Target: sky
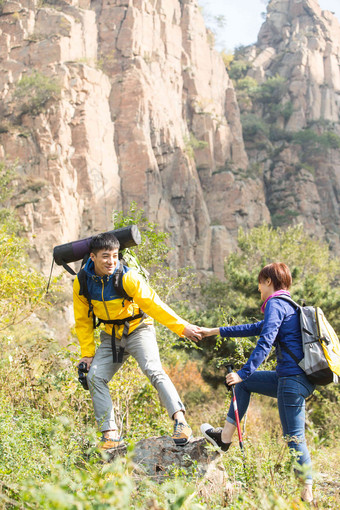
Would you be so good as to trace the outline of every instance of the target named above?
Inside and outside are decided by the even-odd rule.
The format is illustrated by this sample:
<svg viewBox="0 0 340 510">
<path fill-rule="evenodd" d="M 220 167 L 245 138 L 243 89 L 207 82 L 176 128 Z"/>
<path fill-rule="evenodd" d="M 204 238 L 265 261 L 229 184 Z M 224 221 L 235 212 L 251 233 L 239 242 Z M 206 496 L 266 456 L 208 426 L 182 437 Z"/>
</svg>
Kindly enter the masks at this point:
<svg viewBox="0 0 340 510">
<path fill-rule="evenodd" d="M 216 46 L 218 50 L 223 49 L 233 51 L 234 48 L 241 45 L 248 45 L 256 42 L 259 30 L 264 20 L 263 14 L 266 10 L 267 0 L 198 0 L 199 4 L 203 7 L 207 26 L 213 26 L 216 33 Z M 319 0 L 320 9 L 332 11 L 340 21 L 340 0 Z M 225 22 L 223 28 L 218 28 L 213 18 L 217 16 L 224 16 Z"/>
</svg>

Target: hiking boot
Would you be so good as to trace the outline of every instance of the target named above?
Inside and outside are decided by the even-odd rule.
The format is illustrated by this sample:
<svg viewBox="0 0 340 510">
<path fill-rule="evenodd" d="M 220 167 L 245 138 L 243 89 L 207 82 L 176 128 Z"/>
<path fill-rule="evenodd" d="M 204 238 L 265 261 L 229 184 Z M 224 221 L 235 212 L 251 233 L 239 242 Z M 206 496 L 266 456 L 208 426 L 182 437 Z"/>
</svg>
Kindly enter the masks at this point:
<svg viewBox="0 0 340 510">
<path fill-rule="evenodd" d="M 120 447 L 124 447 L 126 445 L 125 444 L 122 438 L 118 438 L 114 439 L 115 438 L 105 437 L 103 434 L 101 441 L 100 448 L 103 450 L 116 449 Z"/>
<path fill-rule="evenodd" d="M 206 423 L 205 423 L 201 425 L 201 431 L 206 439 L 212 444 L 219 449 L 224 452 L 228 451 L 229 447 L 230 447 L 231 443 L 224 443 L 221 438 L 222 430 L 222 428 L 218 428 L 214 429 L 210 424 Z"/>
<path fill-rule="evenodd" d="M 184 423 L 178 422 L 178 420 L 175 420 L 174 428 L 174 432 L 172 438 L 177 446 L 185 446 L 193 436 L 192 435 L 192 430 L 188 424 Z"/>
</svg>

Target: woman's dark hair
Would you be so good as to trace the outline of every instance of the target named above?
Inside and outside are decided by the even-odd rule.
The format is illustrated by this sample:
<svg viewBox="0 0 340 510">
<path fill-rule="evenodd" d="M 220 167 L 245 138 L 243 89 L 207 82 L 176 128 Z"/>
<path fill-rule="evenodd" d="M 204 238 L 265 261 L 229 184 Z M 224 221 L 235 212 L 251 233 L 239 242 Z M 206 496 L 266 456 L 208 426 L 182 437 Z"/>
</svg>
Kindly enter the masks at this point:
<svg viewBox="0 0 340 510">
<path fill-rule="evenodd" d="M 90 253 L 94 253 L 96 255 L 99 251 L 104 250 L 109 250 L 109 251 L 117 249 L 119 250 L 120 244 L 118 240 L 114 234 L 110 233 L 102 233 L 92 237 L 89 248 L 90 249 Z"/>
<path fill-rule="evenodd" d="M 265 281 L 268 278 L 270 278 L 274 286 L 274 290 L 278 290 L 282 289 L 287 290 L 291 287 L 292 282 L 292 278 L 291 273 L 287 265 L 280 262 L 276 262 L 265 266 L 260 272 L 258 276 L 258 281 L 261 282 Z"/>
</svg>

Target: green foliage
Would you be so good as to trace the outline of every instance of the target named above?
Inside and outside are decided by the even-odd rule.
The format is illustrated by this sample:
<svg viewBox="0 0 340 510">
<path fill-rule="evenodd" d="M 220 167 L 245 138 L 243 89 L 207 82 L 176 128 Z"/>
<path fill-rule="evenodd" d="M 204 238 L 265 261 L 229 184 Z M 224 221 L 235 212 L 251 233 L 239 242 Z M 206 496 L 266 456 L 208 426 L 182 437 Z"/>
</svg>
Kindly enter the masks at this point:
<svg viewBox="0 0 340 510">
<path fill-rule="evenodd" d="M 110 383 L 116 415 L 130 444 L 127 455 L 112 462 L 97 449 L 98 435 L 91 424 L 94 420 L 90 396 L 77 381 L 76 361 L 80 356 L 74 344 L 62 350 L 57 341 L 25 320 L 25 326 L 13 326 L 1 336 L 2 354 L 0 363 L 0 508 L 38 508 L 43 510 L 142 509 L 187 510 L 233 508 L 299 508 L 298 484 L 292 473 L 294 461 L 281 439 L 277 413 L 272 419 L 270 406 L 264 409 L 267 433 L 263 433 L 263 426 L 254 426 L 254 416 L 249 412 L 250 430 L 245 439 L 247 457 L 245 467 L 236 444 L 221 460 L 226 472 L 225 478 L 233 485 L 228 497 L 210 489 L 210 483 L 203 483 L 197 462 L 186 458 L 184 467 L 172 466 L 163 483 L 157 483 L 136 469 L 132 459 L 134 441 L 147 435 L 170 434 L 171 423 L 159 403 L 156 391 L 140 372 L 134 360 L 128 360 Z M 226 312 L 258 311 L 258 296 L 256 292 L 256 267 L 270 258 L 270 243 L 274 255 L 284 253 L 299 269 L 299 281 L 310 276 L 313 270 L 331 283 L 331 276 L 339 274 L 322 245 L 309 244 L 302 231 L 291 231 L 287 238 L 282 232 L 278 237 L 272 229 L 261 227 L 249 235 L 240 231 L 238 258 L 227 259 L 227 282 L 211 282 L 204 290 L 199 318 L 205 326 L 233 320 Z M 182 352 L 168 347 L 169 358 L 179 363 L 170 373 L 189 401 L 189 417 L 194 426 L 203 421 L 221 424 L 231 396 L 224 391 L 209 391 L 198 370 L 195 360 L 200 354 L 200 350 Z M 129 217 L 116 212 L 116 227 L 134 223 L 140 225 L 143 241 L 137 254 L 146 266 L 149 258 L 161 275 L 167 251 L 166 239 L 135 205 L 131 204 Z M 315 451 L 323 452 L 322 471 L 330 473 L 333 466 L 328 463 L 330 451 L 318 437 L 325 422 L 333 431 L 334 445 L 338 434 L 335 409 L 338 404 L 332 393 L 318 393 L 317 398 L 327 403 L 326 414 L 314 408 L 312 416 L 318 427 L 308 432 L 315 444 Z M 236 357 L 243 360 L 251 346 L 247 343 L 231 341 Z M 12 238 L 13 249 L 9 250 L 6 263 L 11 267 L 26 247 L 16 247 Z M 324 508 L 338 508 L 340 499 L 335 495 L 325 498 Z M 248 269 L 253 263 L 255 280 L 251 281 L 243 266 L 248 260 Z M 12 270 L 13 280 L 21 276 L 21 257 L 19 266 Z M 253 406 L 255 418 L 263 406 L 258 398 Z M 188 318 L 197 318 L 197 313 L 191 303 Z M 169 332 L 160 327 L 161 333 L 168 345 Z M 31 299 L 32 289 L 27 288 L 27 299 Z M 301 254 L 305 249 L 312 261 Z M 219 341 L 218 348 L 227 348 Z M 315 281 L 317 290 L 322 283 Z M 312 296 L 317 291 L 311 287 Z M 335 454 L 333 465 L 337 467 Z"/>
<path fill-rule="evenodd" d="M 302 164 L 307 163 L 309 167 L 313 167 L 312 159 L 326 149 L 340 149 L 340 137 L 335 131 L 335 125 L 322 119 L 311 123 L 304 129 L 298 132 L 286 131 L 284 127 L 293 113 L 293 104 L 289 99 L 289 93 L 287 80 L 279 75 L 274 76 L 259 84 L 254 79 L 247 75 L 251 66 L 247 58 L 245 48 L 241 48 L 235 52 L 233 59 L 229 59 L 227 68 L 230 76 L 233 79 L 241 112 L 241 119 L 243 130 L 243 137 L 246 142 L 255 142 L 258 150 L 267 150 L 269 160 L 275 160 L 277 156 L 271 152 L 272 144 L 288 142 L 299 146 L 299 157 Z M 277 226 L 288 224 L 295 215 L 295 211 L 291 211 L 291 213 L 273 217 L 273 223 Z"/>
<path fill-rule="evenodd" d="M 245 91 L 249 94 L 252 94 L 258 88 L 258 84 L 257 82 L 254 78 L 247 76 L 243 77 L 245 78 L 240 78 L 237 82 L 237 87 L 238 91 Z"/>
<path fill-rule="evenodd" d="M 162 266 L 165 262 L 169 249 L 165 241 L 169 238 L 169 234 L 159 231 L 156 224 L 148 220 L 144 213 L 143 209 L 139 208 L 136 202 L 132 201 L 129 205 L 129 209 L 125 212 L 121 211 L 114 211 L 113 216 L 113 220 L 115 228 L 120 228 L 136 224 L 141 232 L 141 243 L 133 250 L 138 256 L 140 263 L 149 269 Z"/>
<path fill-rule="evenodd" d="M 15 176 L 15 165 L 6 165 L 4 161 L 0 161 L 0 208 L 4 208 L 8 199 L 12 196 L 13 192 L 12 186 L 11 184 Z"/>
<path fill-rule="evenodd" d="M 281 106 L 280 107 L 280 112 L 279 110 L 280 115 L 282 115 L 285 121 L 288 121 L 292 114 L 294 110 L 293 103 L 290 101 L 288 101 Z"/>
<path fill-rule="evenodd" d="M 141 266 L 145 267 L 150 274 L 150 283 L 164 301 L 168 301 L 179 293 L 185 294 L 187 285 L 193 287 L 195 276 L 189 268 L 180 269 L 176 272 L 172 270 L 168 265 L 167 260 L 170 250 L 169 243 L 169 234 L 160 231 L 157 224 L 148 220 L 145 215 L 144 211 L 137 206 L 136 202 L 132 201 L 129 206 L 129 210 L 125 212 L 117 211 L 113 213 L 113 221 L 116 229 L 133 224 L 137 225 L 141 233 L 141 244 L 134 248 L 129 249 L 138 260 Z"/>
<path fill-rule="evenodd" d="M 131 447 L 126 457 L 111 463 L 106 463 L 106 454 L 101 454 L 96 447 L 98 440 L 97 434 L 89 424 L 94 419 L 89 392 L 83 390 L 76 377 L 75 360 L 77 353 L 65 349 L 61 350 L 53 340 L 36 334 L 24 346 L 17 337 L 2 337 L 2 355 L 0 363 L 0 454 L 1 502 L 27 508 L 56 509 L 118 509 L 147 508 L 149 500 L 159 503 L 164 509 L 185 508 L 190 500 L 194 508 L 201 508 L 195 501 L 195 487 L 173 474 L 161 488 L 145 477 L 141 478 L 135 474 L 135 466 L 132 461 L 133 442 L 144 436 L 171 433 L 164 423 L 170 424 L 160 407 L 156 392 L 137 368 L 134 361 L 127 362 L 112 383 L 115 409 L 119 417 L 125 414 L 128 441 L 132 436 L 130 426 L 136 428 Z"/>
<path fill-rule="evenodd" d="M 46 290 L 46 281 L 39 273 L 35 271 L 27 261 L 26 249 L 27 245 L 24 239 L 18 238 L 12 233 L 8 232 L 6 225 L 0 225 L 0 307 L 1 311 L 0 316 L 0 331 L 14 324 L 21 322 L 31 314 L 41 302 Z"/>
<path fill-rule="evenodd" d="M 238 241 L 239 253 L 233 253 L 226 260 L 225 271 L 227 288 L 241 296 L 244 303 L 237 313 L 258 316 L 258 310 L 253 306 L 257 295 L 257 275 L 263 266 L 273 261 L 283 261 L 290 267 L 293 278 L 292 295 L 298 300 L 305 300 L 308 304 L 321 306 L 332 322 L 336 321 L 336 326 L 339 330 L 340 323 L 335 310 L 339 306 L 340 294 L 339 282 L 340 274 L 340 262 L 338 258 L 332 256 L 327 244 L 314 239 L 305 234 L 302 225 L 291 227 L 285 230 L 275 229 L 267 225 L 263 225 L 246 232 L 242 229 L 239 230 Z"/>
<path fill-rule="evenodd" d="M 299 216 L 299 212 L 298 211 L 287 208 L 280 212 L 273 213 L 271 218 L 272 220 L 272 225 L 275 227 L 280 227 L 289 224 L 291 224 L 292 220 L 298 216 Z"/>
<path fill-rule="evenodd" d="M 194 158 L 195 154 L 195 150 L 200 150 L 205 148 L 208 144 L 208 142 L 200 140 L 197 139 L 193 133 L 190 133 L 189 137 L 185 136 L 184 139 L 185 147 L 185 151 L 190 158 Z"/>
<path fill-rule="evenodd" d="M 243 79 L 245 78 L 248 71 L 251 67 L 251 65 L 248 61 L 240 59 L 236 59 L 232 60 L 228 68 L 228 73 L 231 79 L 235 81 L 237 84 L 237 80 Z"/>
<path fill-rule="evenodd" d="M 46 282 L 42 275 L 33 269 L 28 259 L 27 253 L 28 245 L 27 240 L 18 236 L 20 229 L 19 223 L 15 217 L 11 208 L 6 206 L 13 193 L 12 181 L 15 174 L 15 167 L 6 165 L 4 162 L 0 162 L 0 311 L 0 331 L 21 322 L 33 312 L 42 301 L 46 287 Z"/>
<path fill-rule="evenodd" d="M 20 109 L 22 114 L 28 113 L 32 115 L 37 115 L 43 111 L 48 101 L 53 100 L 57 100 L 60 96 L 61 88 L 58 82 L 53 78 L 51 78 L 35 70 L 33 74 L 22 77 L 17 84 L 14 96 L 19 103 Z"/>
<path fill-rule="evenodd" d="M 340 147 L 340 136 L 335 133 L 331 131 L 325 131 L 320 137 L 320 142 L 322 146 L 326 148 L 339 149 Z"/>
<path fill-rule="evenodd" d="M 275 76 L 267 79 L 264 83 L 260 84 L 254 92 L 254 99 L 259 103 L 266 105 L 279 103 L 283 98 L 287 91 L 287 80 L 279 75 Z"/>
<path fill-rule="evenodd" d="M 285 141 L 290 142 L 292 138 L 292 136 L 291 132 L 285 130 L 285 129 L 275 126 L 277 125 L 272 125 L 270 126 L 269 135 L 269 140 L 272 142 Z"/>
<path fill-rule="evenodd" d="M 17 220 L 10 206 L 10 200 L 13 194 L 13 184 L 12 184 L 16 174 L 15 165 L 10 164 L 6 164 L 4 161 L 0 161 L 0 225 L 6 225 L 7 232 L 10 233 L 17 234 L 20 230 L 19 222 Z"/>
<path fill-rule="evenodd" d="M 234 58 L 233 54 L 224 50 L 222 50 L 220 54 L 221 54 L 222 59 L 226 68 L 229 69 L 229 67 Z"/>
<path fill-rule="evenodd" d="M 283 102 L 287 92 L 287 80 L 279 76 L 275 76 L 267 79 L 267 80 L 256 87 L 252 87 L 248 92 L 253 104 L 253 112 L 255 113 L 265 120 L 271 125 L 275 125 L 279 118 L 283 118 L 285 122 L 288 120 L 293 112 L 293 104 L 289 101 Z M 237 89 L 239 89 L 239 81 L 237 84 Z"/>
<path fill-rule="evenodd" d="M 187 310 L 184 316 L 192 322 L 211 327 L 261 321 L 263 317 L 260 311 L 260 300 L 257 277 L 262 267 L 274 261 L 284 261 L 290 268 L 293 278 L 292 296 L 297 301 L 321 307 L 336 331 L 340 332 L 340 319 L 338 313 L 340 302 L 340 259 L 332 256 L 327 244 L 313 239 L 304 233 L 303 227 L 300 225 L 283 230 L 264 225 L 246 232 L 240 228 L 238 236 L 238 251 L 229 255 L 225 262 L 225 281 L 220 281 L 214 278 L 202 285 L 201 312 Z M 223 375 L 219 369 L 227 359 L 233 360 L 236 368 L 240 368 L 248 358 L 256 343 L 256 338 L 232 339 L 224 339 L 217 337 L 204 340 L 204 350 L 200 352 L 204 360 L 203 376 L 212 384 L 219 384 L 223 379 Z M 273 368 L 273 359 L 269 358 L 263 369 Z"/>
<path fill-rule="evenodd" d="M 264 137 L 262 136 L 269 137 L 269 128 L 268 124 L 257 115 L 251 113 L 241 114 L 241 119 L 243 132 L 243 136 L 245 141 L 254 141 L 254 138 L 259 136 Z"/>
<path fill-rule="evenodd" d="M 301 145 L 303 151 L 307 153 L 319 151 L 322 149 L 329 149 L 331 148 L 336 149 L 340 148 L 340 137 L 333 132 L 327 131 L 321 134 L 316 133 L 312 128 L 307 128 L 292 134 L 292 142 Z"/>
</svg>

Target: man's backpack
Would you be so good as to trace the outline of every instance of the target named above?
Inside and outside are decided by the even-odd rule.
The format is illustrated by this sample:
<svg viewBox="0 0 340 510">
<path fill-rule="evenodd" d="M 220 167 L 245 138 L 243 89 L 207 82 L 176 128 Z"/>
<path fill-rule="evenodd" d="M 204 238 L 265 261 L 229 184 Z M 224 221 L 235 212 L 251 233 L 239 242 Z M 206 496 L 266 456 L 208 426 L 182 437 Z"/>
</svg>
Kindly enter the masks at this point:
<svg viewBox="0 0 340 510">
<path fill-rule="evenodd" d="M 292 353 L 288 347 L 281 342 L 279 342 L 281 349 L 288 353 L 305 372 L 310 382 L 319 385 L 326 385 L 332 382 L 338 383 L 340 374 L 340 345 L 339 338 L 319 307 L 307 306 L 301 306 L 289 297 L 281 295 L 276 298 L 283 299 L 291 303 L 298 309 L 300 316 L 300 322 L 304 357 L 300 360 Z"/>
</svg>

